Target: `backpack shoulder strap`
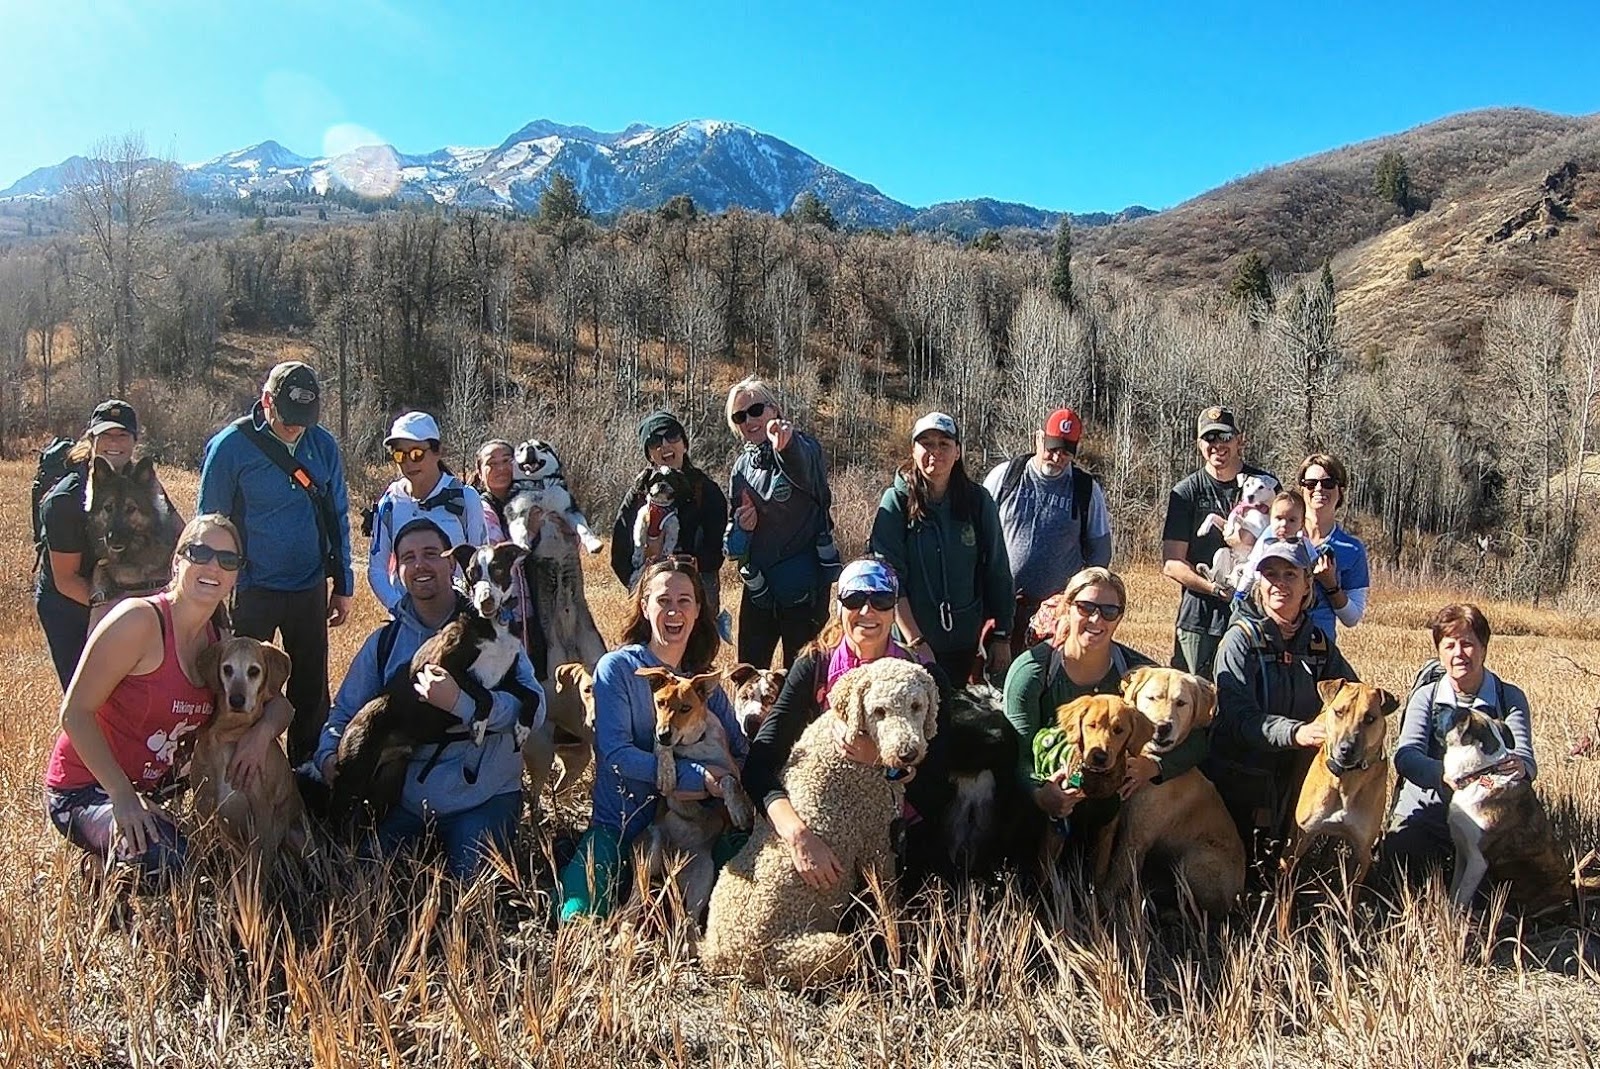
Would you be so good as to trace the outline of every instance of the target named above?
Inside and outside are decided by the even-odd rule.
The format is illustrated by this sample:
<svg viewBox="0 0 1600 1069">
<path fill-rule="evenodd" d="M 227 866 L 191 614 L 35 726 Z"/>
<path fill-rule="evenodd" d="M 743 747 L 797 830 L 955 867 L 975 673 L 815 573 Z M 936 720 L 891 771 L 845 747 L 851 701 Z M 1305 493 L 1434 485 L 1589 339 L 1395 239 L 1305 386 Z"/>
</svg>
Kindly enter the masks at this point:
<svg viewBox="0 0 1600 1069">
<path fill-rule="evenodd" d="M 1089 537 L 1092 496 L 1095 483 L 1094 476 L 1075 462 L 1073 466 L 1072 507 L 1079 520 L 1079 535 L 1080 545 L 1086 547 Z"/>
<path fill-rule="evenodd" d="M 1013 458 L 1007 463 L 998 492 L 995 497 L 997 507 L 1014 494 L 1021 482 L 1028 462 L 1031 458 L 1031 454 L 1023 454 Z"/>
<path fill-rule="evenodd" d="M 376 649 L 378 666 L 380 674 L 386 681 L 390 678 L 387 669 L 387 665 L 399 635 L 399 619 L 392 617 L 385 623 L 380 630 Z"/>
</svg>

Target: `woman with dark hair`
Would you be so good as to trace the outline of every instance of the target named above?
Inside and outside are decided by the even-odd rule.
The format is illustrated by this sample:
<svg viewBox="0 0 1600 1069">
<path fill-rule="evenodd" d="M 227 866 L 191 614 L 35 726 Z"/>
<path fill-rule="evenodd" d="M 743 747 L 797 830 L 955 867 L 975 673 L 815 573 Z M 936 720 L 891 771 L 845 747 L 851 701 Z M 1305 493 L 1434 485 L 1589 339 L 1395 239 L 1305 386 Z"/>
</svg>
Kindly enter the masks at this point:
<svg viewBox="0 0 1600 1069">
<path fill-rule="evenodd" d="M 655 820 L 658 806 L 655 705 L 649 681 L 637 674 L 639 668 L 664 667 L 685 678 L 710 671 L 722 644 L 706 604 L 696 561 L 690 557 L 669 557 L 646 566 L 634 589 L 619 648 L 601 658 L 595 670 L 594 687 L 596 769 L 590 827 L 578 844 L 577 852 L 562 870 L 562 922 L 585 914 L 605 915 L 612 906 L 615 889 L 622 884 L 631 843 Z M 679 798 L 720 797 L 719 778 L 731 771 L 678 759 L 676 770 Z M 721 720 L 736 759 L 742 759 L 746 749 L 744 737 L 727 696 L 718 688 L 708 700 L 709 710 Z"/>
<path fill-rule="evenodd" d="M 1015 606 L 1009 558 L 996 506 L 988 491 L 968 477 L 963 465 L 959 431 L 951 416 L 937 412 L 922 417 L 913 428 L 912 456 L 882 496 L 870 538 L 870 548 L 894 568 L 901 580 L 901 600 L 897 612 L 898 629 L 906 647 L 923 659 L 936 660 L 957 686 L 969 680 L 982 643 L 989 675 L 1003 680 L 1011 660 L 1009 633 Z"/>
<path fill-rule="evenodd" d="M 1525 692 L 1484 667 L 1492 628 L 1479 606 L 1471 604 L 1450 604 L 1438 611 L 1429 626 L 1437 657 L 1422 668 L 1404 709 L 1394 762 L 1400 785 L 1389 829 L 1382 842 L 1386 860 L 1420 875 L 1428 866 L 1443 864 L 1452 857 L 1453 845 L 1447 822 L 1447 802 L 1457 784 L 1444 781 L 1443 764 L 1445 725 L 1456 708 L 1476 709 L 1506 724 L 1515 742 L 1512 760 L 1520 764 L 1520 772 L 1531 780 L 1538 772 L 1532 744 L 1530 706 Z"/>
<path fill-rule="evenodd" d="M 1370 582 L 1367 551 L 1361 540 L 1350 534 L 1337 522 L 1335 512 L 1343 503 L 1349 479 L 1346 467 L 1337 457 L 1326 453 L 1316 453 L 1307 457 L 1298 468 L 1296 481 L 1305 505 L 1305 532 L 1320 554 L 1314 570 L 1314 599 L 1310 612 L 1313 620 L 1331 639 L 1335 637 L 1336 620 L 1347 628 L 1355 627 L 1362 619 L 1367 604 Z"/>
<path fill-rule="evenodd" d="M 368 581 L 383 607 L 391 613 L 406 593 L 400 584 L 393 549 L 394 534 L 418 517 L 430 519 L 442 529 L 453 544 L 483 545 L 488 539 L 479 492 L 466 485 L 445 467 L 440 454 L 441 434 L 437 421 L 428 413 L 413 411 L 397 417 L 383 443 L 400 474 L 376 504 L 368 565 Z"/>
<path fill-rule="evenodd" d="M 173 555 L 173 577 L 165 590 L 150 597 L 129 597 L 113 607 L 90 635 L 79 669 L 69 683 L 60 711 L 61 734 L 56 739 L 45 776 L 45 804 L 51 823 L 64 837 L 94 857 L 133 865 L 145 882 L 169 875 L 185 861 L 186 842 L 174 817 L 160 804 L 163 794 L 176 785 L 175 772 L 197 731 L 211 720 L 214 710 L 210 681 L 198 678 L 197 661 L 201 651 L 229 636 L 215 622 L 244 565 L 239 532 L 226 517 L 205 513 L 186 524 Z M 260 773 L 266 752 L 288 726 L 294 709 L 281 694 L 270 698 L 263 716 L 240 740 L 227 779 L 241 786 Z"/>
<path fill-rule="evenodd" d="M 695 557 L 707 601 L 708 612 L 719 625 L 720 599 L 719 572 L 724 560 L 723 539 L 728 519 L 728 500 L 722 489 L 690 459 L 688 436 L 681 422 L 670 412 L 658 411 L 648 414 L 638 425 L 638 438 L 648 465 L 622 502 L 613 527 L 611 546 L 611 568 L 625 587 L 630 589 L 638 571 L 634 566 L 633 526 L 639 510 L 645 503 L 643 480 L 657 468 L 666 467 L 682 473 L 688 496 L 674 503 L 678 522 L 677 551 Z M 731 633 L 723 631 L 725 641 Z"/>
</svg>

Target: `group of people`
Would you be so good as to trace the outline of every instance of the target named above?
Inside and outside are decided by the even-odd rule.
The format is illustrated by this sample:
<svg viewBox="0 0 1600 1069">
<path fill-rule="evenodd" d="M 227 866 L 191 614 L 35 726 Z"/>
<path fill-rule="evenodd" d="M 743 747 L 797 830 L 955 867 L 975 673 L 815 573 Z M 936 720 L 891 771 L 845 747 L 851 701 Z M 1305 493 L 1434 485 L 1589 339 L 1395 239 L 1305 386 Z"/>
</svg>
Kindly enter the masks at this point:
<svg viewBox="0 0 1600 1069">
<path fill-rule="evenodd" d="M 620 643 L 594 667 L 595 775 L 591 824 L 562 874 L 562 919 L 606 911 L 624 880 L 631 842 L 655 819 L 658 803 L 654 700 L 639 668 L 700 675 L 722 658 L 720 575 L 730 559 L 739 577 L 736 659 L 767 667 L 781 645 L 788 678 L 771 713 L 749 740 L 720 691 L 708 703 L 727 731 L 738 770 L 678 762 L 678 796 L 714 799 L 727 772 L 737 771 L 806 882 L 822 887 L 845 877 L 832 850 L 789 806 L 780 775 L 796 738 L 826 708 L 833 683 L 850 668 L 887 656 L 925 663 L 942 693 L 985 676 L 1004 683 L 1004 712 L 1020 736 L 1019 785 L 1046 816 L 1066 819 L 1085 798 L 1062 777 L 1037 774 L 1032 743 L 1063 703 L 1087 694 L 1116 693 L 1123 675 L 1152 660 L 1114 637 L 1129 608 L 1125 583 L 1111 568 L 1113 534 L 1103 488 L 1077 461 L 1085 427 L 1073 409 L 1055 410 L 1035 432 L 1033 451 L 995 465 L 980 482 L 966 472 L 960 426 L 947 413 L 928 413 L 912 425 L 907 456 L 879 501 L 867 557 L 845 564 L 834 537 L 826 456 L 819 441 L 789 419 L 777 390 L 753 377 L 729 389 L 725 424 L 741 445 L 724 488 L 691 461 L 686 427 L 670 412 L 651 412 L 637 427 L 644 462 L 684 474 L 676 553 L 636 565 L 631 537 L 639 492 L 622 502 L 613 532 L 612 568 L 631 594 Z M 185 740 L 210 718 L 212 697 L 195 671 L 198 652 L 229 632 L 280 642 L 294 665 L 283 694 L 240 748 L 229 779 L 246 782 L 280 734 L 305 776 L 331 782 L 342 728 L 465 603 L 454 589 L 450 546 L 503 541 L 518 476 L 510 441 L 483 442 L 464 480 L 443 464 L 439 424 L 422 411 L 399 416 L 383 444 L 398 471 L 374 510 L 367 581 L 392 618 L 366 640 L 330 703 L 327 630 L 345 623 L 354 586 L 343 458 L 320 419 L 321 383 L 305 363 L 274 366 L 251 413 L 221 430 L 206 448 L 196 515 L 180 537 L 166 588 L 113 605 L 91 629 L 87 591 L 96 556 L 86 536 L 85 477 L 69 475 L 40 506 L 48 549 L 37 587 L 38 612 L 64 689 L 60 734 L 46 774 L 46 807 L 53 824 L 82 849 L 165 873 L 184 856 L 183 834 L 160 800 L 175 780 Z M 1171 663 L 1217 683 L 1215 724 L 1166 754 L 1130 759 L 1123 794 L 1197 766 L 1216 784 L 1247 843 L 1269 844 L 1287 828 L 1296 784 L 1321 740 L 1318 682 L 1357 675 L 1339 649 L 1338 630 L 1360 624 L 1370 585 L 1365 547 L 1337 522 L 1350 477 L 1336 456 L 1311 454 L 1270 506 L 1271 523 L 1252 551 L 1248 594 L 1209 567 L 1225 535 L 1207 516 L 1227 517 L 1238 506 L 1242 477 L 1268 474 L 1245 463 L 1245 435 L 1229 408 L 1207 407 L 1196 422 L 1200 468 L 1172 489 L 1162 536 L 1163 570 L 1181 589 Z M 1404 781 L 1391 849 L 1420 864 L 1449 850 L 1443 815 L 1442 723 L 1453 706 L 1482 706 L 1511 725 L 1529 776 L 1535 771 L 1525 695 L 1484 667 L 1490 624 L 1475 606 L 1449 605 L 1431 626 L 1440 665 L 1408 700 L 1396 764 Z M 453 873 L 465 875 L 513 842 L 522 811 L 521 763 L 507 732 L 491 732 L 485 745 L 450 743 L 425 781 L 413 776 L 375 838 L 388 851 L 432 833 Z M 116 400 L 96 407 L 77 452 L 121 468 L 133 459 L 139 430 L 131 405 Z M 513 673 L 527 693 L 549 678 L 537 599 L 526 575 L 518 575 L 508 622 L 524 643 Z M 947 801 L 938 735 L 906 791 L 908 810 L 931 828 Z M 445 671 L 428 670 L 414 684 L 424 701 L 468 719 L 472 705 Z M 497 692 L 490 726 L 515 719 L 518 698 Z M 839 738 L 848 759 L 877 764 L 870 741 Z"/>
</svg>

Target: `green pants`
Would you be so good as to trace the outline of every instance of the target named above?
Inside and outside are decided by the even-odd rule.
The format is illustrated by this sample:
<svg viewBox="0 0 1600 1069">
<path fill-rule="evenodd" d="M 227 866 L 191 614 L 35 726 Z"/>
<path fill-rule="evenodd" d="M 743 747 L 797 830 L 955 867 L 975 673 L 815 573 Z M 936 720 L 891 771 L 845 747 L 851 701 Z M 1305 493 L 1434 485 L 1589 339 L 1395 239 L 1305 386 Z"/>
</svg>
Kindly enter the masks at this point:
<svg viewBox="0 0 1600 1069">
<path fill-rule="evenodd" d="M 1214 662 L 1222 637 L 1203 632 L 1177 629 L 1175 633 L 1175 648 L 1171 666 L 1209 680 L 1214 679 Z"/>
<path fill-rule="evenodd" d="M 580 915 L 607 916 L 615 904 L 616 888 L 623 887 L 631 872 L 630 844 L 624 844 L 619 829 L 593 825 L 580 840 L 574 856 L 561 871 L 562 902 L 558 921 L 565 923 Z M 712 856 L 718 871 L 733 857 L 749 838 L 749 832 L 729 831 L 720 836 L 713 847 Z"/>
</svg>

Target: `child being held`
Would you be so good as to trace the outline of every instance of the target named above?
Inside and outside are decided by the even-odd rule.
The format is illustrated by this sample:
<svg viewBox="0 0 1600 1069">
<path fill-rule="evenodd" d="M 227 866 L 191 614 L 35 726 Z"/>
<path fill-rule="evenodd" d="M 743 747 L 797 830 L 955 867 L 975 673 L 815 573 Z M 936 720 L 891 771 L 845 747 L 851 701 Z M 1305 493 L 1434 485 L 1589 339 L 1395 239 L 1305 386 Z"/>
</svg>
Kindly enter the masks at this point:
<svg viewBox="0 0 1600 1069">
<path fill-rule="evenodd" d="M 1241 601 L 1247 597 L 1257 577 L 1260 559 L 1269 541 L 1289 540 L 1304 537 L 1305 503 L 1299 494 L 1281 490 L 1272 500 L 1269 506 L 1269 524 L 1267 533 L 1256 542 L 1241 572 L 1241 577 L 1234 594 L 1234 601 Z"/>
</svg>

